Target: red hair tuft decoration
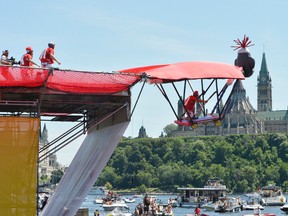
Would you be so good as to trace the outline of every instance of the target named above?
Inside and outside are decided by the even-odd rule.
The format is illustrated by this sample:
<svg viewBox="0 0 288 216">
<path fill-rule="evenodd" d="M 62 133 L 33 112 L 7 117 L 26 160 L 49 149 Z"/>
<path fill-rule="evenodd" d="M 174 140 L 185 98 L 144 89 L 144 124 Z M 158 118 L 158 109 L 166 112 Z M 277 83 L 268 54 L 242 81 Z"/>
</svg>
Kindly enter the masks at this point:
<svg viewBox="0 0 288 216">
<path fill-rule="evenodd" d="M 230 46 L 235 49 L 234 50 L 234 51 L 238 49 L 245 48 L 255 45 L 253 43 L 252 45 L 250 40 L 249 42 L 249 37 L 246 37 L 246 35 L 244 35 L 244 38 L 241 42 L 238 38 L 237 40 L 233 40 L 236 44 L 236 46 Z"/>
</svg>

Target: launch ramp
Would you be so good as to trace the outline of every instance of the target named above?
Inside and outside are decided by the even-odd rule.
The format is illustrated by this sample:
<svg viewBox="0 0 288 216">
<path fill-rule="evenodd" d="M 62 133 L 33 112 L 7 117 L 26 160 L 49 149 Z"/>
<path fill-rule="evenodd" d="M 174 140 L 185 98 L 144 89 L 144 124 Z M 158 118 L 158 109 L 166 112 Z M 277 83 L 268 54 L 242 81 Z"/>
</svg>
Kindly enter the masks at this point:
<svg viewBox="0 0 288 216">
<path fill-rule="evenodd" d="M 0 215 L 10 216 L 27 215 L 36 215 L 37 168 L 39 135 L 40 127 L 40 119 L 47 118 L 52 121 L 75 121 L 83 123 L 83 132 L 88 134 L 60 183 L 55 193 L 41 215 L 69 215 L 74 216 L 90 189 L 106 164 L 127 127 L 130 117 L 130 88 L 140 80 L 141 76 L 121 73 L 92 72 L 63 70 L 53 70 L 8 66 L 0 66 L 0 109 L 1 169 L 5 177 L 0 180 L 4 189 L 0 193 Z"/>
</svg>

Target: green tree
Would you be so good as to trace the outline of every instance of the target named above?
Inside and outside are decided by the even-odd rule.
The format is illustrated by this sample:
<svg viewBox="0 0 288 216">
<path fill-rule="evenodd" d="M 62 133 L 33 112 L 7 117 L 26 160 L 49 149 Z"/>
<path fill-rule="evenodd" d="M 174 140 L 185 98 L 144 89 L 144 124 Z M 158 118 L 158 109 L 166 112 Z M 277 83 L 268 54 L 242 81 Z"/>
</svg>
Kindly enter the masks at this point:
<svg viewBox="0 0 288 216">
<path fill-rule="evenodd" d="M 215 143 L 215 151 L 214 149 L 215 154 L 214 163 L 219 164 L 220 164 L 224 165 L 225 163 L 226 157 L 230 156 L 233 152 L 234 151 L 234 147 L 231 144 L 224 141 L 220 141 L 220 142 Z"/>
<path fill-rule="evenodd" d="M 39 183 L 42 184 L 48 183 L 49 182 L 48 175 L 46 174 L 42 174 L 44 175 L 41 175 Z"/>
<path fill-rule="evenodd" d="M 283 161 L 287 161 L 288 159 L 288 141 L 284 141 L 280 144 L 279 149 L 279 156 Z"/>
<path fill-rule="evenodd" d="M 287 192 L 288 190 L 288 181 L 284 181 L 282 185 L 283 192 Z"/>
<path fill-rule="evenodd" d="M 267 184 L 269 184 L 268 182 L 279 182 L 280 175 L 279 172 L 279 168 L 277 166 L 273 165 L 266 167 L 265 172 L 265 178 L 267 182 Z"/>
<path fill-rule="evenodd" d="M 288 175 L 288 166 L 287 159 L 288 149 L 287 144 L 288 140 L 286 134 L 260 134 L 258 135 L 238 135 L 216 136 L 194 137 L 172 137 L 160 138 L 124 139 L 119 144 L 111 158 L 99 178 L 97 184 L 103 185 L 107 182 L 111 182 L 114 188 L 123 188 L 138 187 L 143 184 L 146 187 L 158 187 L 171 192 L 174 188 L 187 186 L 202 187 L 208 179 L 215 176 L 223 179 L 228 188 L 238 192 L 254 191 L 257 187 L 266 185 L 270 182 L 274 182 L 280 186 L 286 186 Z"/>
<path fill-rule="evenodd" d="M 166 164 L 161 166 L 160 166 L 157 173 L 158 174 L 158 178 L 161 183 L 161 184 L 166 185 L 173 185 L 174 183 L 174 181 L 172 173 L 172 167 L 170 165 Z"/>
<path fill-rule="evenodd" d="M 51 184 L 55 184 L 59 183 L 63 175 L 64 174 L 62 170 L 54 170 L 56 171 L 52 171 L 50 181 Z"/>
<path fill-rule="evenodd" d="M 177 128 L 177 125 L 173 124 L 168 124 L 170 125 L 165 126 L 163 129 L 164 132 L 166 137 L 170 137 L 171 136 L 171 132 L 175 130 L 177 130 L 178 126 Z"/>
<path fill-rule="evenodd" d="M 116 172 L 119 173 L 124 173 L 126 171 L 128 164 L 128 159 L 125 153 L 124 154 L 124 150 L 120 150 L 122 151 L 115 151 L 115 155 L 113 156 L 112 163 L 113 168 L 115 168 Z"/>
<path fill-rule="evenodd" d="M 109 190 L 112 190 L 113 188 L 112 184 L 110 182 L 106 182 L 104 186 Z"/>
<path fill-rule="evenodd" d="M 116 172 L 115 174 L 115 169 L 113 167 L 107 166 L 106 166 L 100 175 L 97 181 L 97 185 L 103 185 L 107 183 L 105 182 L 109 182 L 114 185 L 114 182 L 117 176 Z"/>
<path fill-rule="evenodd" d="M 224 179 L 225 173 L 225 168 L 220 164 L 211 164 L 211 165 L 208 169 L 210 175 L 214 177 L 216 177 L 220 179 Z"/>
<path fill-rule="evenodd" d="M 139 171 L 136 176 L 137 180 L 138 181 L 140 185 L 144 185 L 148 187 L 151 187 L 153 178 L 152 174 L 148 172 L 143 171 Z"/>
<path fill-rule="evenodd" d="M 247 189 L 250 187 L 248 186 L 249 184 L 247 180 L 241 180 L 236 183 L 236 187 L 234 188 L 234 192 L 247 192 Z"/>
<path fill-rule="evenodd" d="M 257 172 L 257 169 L 255 167 L 251 166 L 244 166 L 241 168 L 242 174 L 242 179 L 247 181 L 249 184 L 245 189 L 244 187 L 245 192 L 250 191 L 252 191 L 251 192 L 256 190 L 259 184 Z M 244 185 L 245 184 L 241 185 L 244 186 Z"/>
<path fill-rule="evenodd" d="M 140 186 L 139 185 L 138 192 L 141 193 L 145 193 L 147 191 L 147 187 L 143 184 Z"/>
</svg>

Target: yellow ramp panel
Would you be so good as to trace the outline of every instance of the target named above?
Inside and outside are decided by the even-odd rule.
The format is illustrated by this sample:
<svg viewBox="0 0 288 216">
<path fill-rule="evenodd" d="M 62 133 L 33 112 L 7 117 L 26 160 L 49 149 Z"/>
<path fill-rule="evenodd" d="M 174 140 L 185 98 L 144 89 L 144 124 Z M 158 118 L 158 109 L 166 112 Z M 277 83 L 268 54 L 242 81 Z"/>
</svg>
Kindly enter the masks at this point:
<svg viewBox="0 0 288 216">
<path fill-rule="evenodd" d="M 11 216 L 32 216 L 37 214 L 36 206 L 37 200 L 36 196 L 37 180 L 37 166 L 38 148 L 39 140 L 40 118 L 18 117 L 0 117 L 0 171 L 1 175 L 0 180 L 0 215 Z"/>
</svg>

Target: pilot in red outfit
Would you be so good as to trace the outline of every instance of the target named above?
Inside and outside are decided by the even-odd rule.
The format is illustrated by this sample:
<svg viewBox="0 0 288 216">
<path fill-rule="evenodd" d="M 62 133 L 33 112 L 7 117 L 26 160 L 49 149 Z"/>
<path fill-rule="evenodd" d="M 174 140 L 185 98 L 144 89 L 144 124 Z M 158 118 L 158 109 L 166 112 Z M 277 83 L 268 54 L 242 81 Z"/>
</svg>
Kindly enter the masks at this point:
<svg viewBox="0 0 288 216">
<path fill-rule="evenodd" d="M 195 91 L 192 95 L 185 99 L 184 104 L 184 105 L 186 109 L 189 114 L 189 115 L 185 118 L 189 120 L 189 119 L 194 117 L 196 115 L 195 110 L 195 106 L 196 102 L 201 102 L 205 103 L 208 101 L 204 100 L 201 100 L 197 97 L 199 96 L 198 91 Z"/>
</svg>

